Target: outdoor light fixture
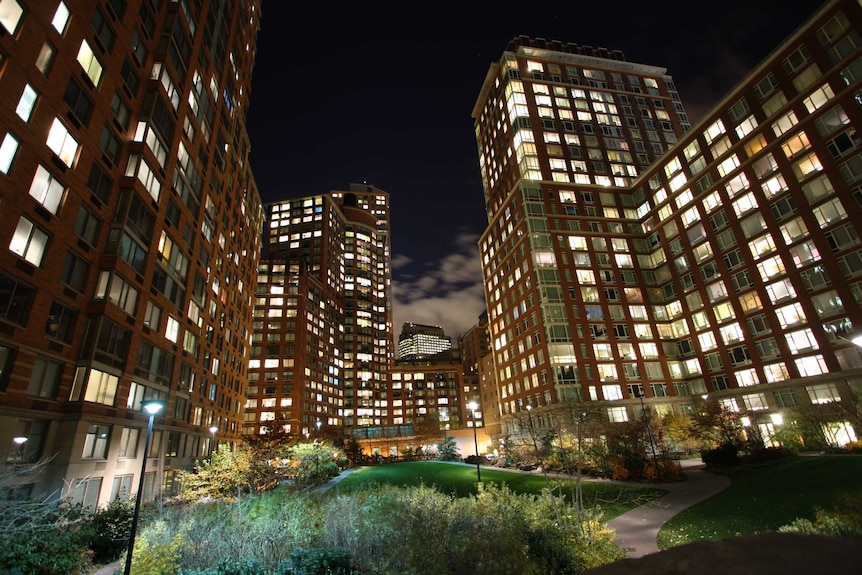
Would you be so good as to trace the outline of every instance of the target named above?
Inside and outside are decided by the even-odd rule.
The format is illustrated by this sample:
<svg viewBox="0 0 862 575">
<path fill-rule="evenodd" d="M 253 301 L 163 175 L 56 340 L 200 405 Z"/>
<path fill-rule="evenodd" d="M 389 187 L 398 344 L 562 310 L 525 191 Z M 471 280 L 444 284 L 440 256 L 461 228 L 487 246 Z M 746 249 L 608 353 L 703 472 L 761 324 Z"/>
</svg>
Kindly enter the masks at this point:
<svg viewBox="0 0 862 575">
<path fill-rule="evenodd" d="M 148 425 L 141 467 L 141 472 L 138 491 L 137 493 L 129 539 L 124 575 L 129 575 L 131 569 L 134 544 L 144 488 L 144 482 L 147 460 L 155 415 L 166 407 L 166 402 L 161 400 L 148 400 L 141 403 L 142 408 L 149 416 Z"/>
<path fill-rule="evenodd" d="M 320 435 L 320 431 L 322 423 L 321 420 L 318 419 L 316 422 L 317 433 L 318 439 Z"/>
<path fill-rule="evenodd" d="M 29 438 L 22 436 L 18 436 L 13 438 L 13 441 L 16 445 L 20 446 L 27 442 Z"/>
<path fill-rule="evenodd" d="M 218 430 L 218 426 L 213 426 L 209 428 L 209 430 L 211 434 L 211 442 L 209 451 L 211 456 L 214 450 L 215 442 L 215 435 Z"/>
<path fill-rule="evenodd" d="M 478 409 L 478 405 L 474 402 L 470 402 L 467 406 L 470 410 L 472 415 L 473 430 L 475 450 L 476 457 L 477 479 L 477 483 L 481 483 L 480 459 L 479 456 L 476 423 L 476 410 Z"/>
</svg>

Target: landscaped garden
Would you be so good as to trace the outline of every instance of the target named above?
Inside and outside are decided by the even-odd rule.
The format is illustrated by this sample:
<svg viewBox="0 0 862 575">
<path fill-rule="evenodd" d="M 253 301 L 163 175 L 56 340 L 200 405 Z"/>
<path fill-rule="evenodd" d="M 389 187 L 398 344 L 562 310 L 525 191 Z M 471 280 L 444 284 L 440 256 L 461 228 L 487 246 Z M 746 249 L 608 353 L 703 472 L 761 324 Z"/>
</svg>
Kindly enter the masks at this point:
<svg viewBox="0 0 862 575">
<path fill-rule="evenodd" d="M 225 445 L 181 476 L 182 493 L 145 505 L 135 544 L 132 574 L 150 575 L 346 575 L 575 574 L 625 557 L 606 521 L 664 494 L 651 483 L 681 479 L 670 451 L 697 452 L 710 468 L 733 478 L 730 488 L 673 518 L 658 535 L 661 549 L 695 541 L 782 530 L 833 535 L 862 535 L 862 457 L 853 454 L 853 445 L 842 455 L 798 456 L 799 445 L 817 445 L 818 435 L 801 427 L 787 430 L 783 442 L 801 441 L 796 450 L 765 448 L 763 442 L 744 434 L 736 415 L 709 405 L 691 425 L 678 416 L 610 425 L 577 409 L 569 426 L 536 434 L 507 439 L 497 468 L 482 466 L 480 483 L 475 465 L 451 465 L 462 460 L 448 437 L 437 448 L 438 461 L 413 461 L 357 467 L 356 461 L 367 461 L 354 444 L 337 447 L 326 441 L 299 443 L 264 437 L 235 451 Z M 124 557 L 134 502 L 120 498 L 96 512 L 46 500 L 20 500 L 10 496 L 0 499 L 0 575 L 81 575 Z M 320 487 L 351 462 L 356 469 L 328 490 Z M 412 451 L 410 457 L 427 459 L 429 454 Z"/>
</svg>

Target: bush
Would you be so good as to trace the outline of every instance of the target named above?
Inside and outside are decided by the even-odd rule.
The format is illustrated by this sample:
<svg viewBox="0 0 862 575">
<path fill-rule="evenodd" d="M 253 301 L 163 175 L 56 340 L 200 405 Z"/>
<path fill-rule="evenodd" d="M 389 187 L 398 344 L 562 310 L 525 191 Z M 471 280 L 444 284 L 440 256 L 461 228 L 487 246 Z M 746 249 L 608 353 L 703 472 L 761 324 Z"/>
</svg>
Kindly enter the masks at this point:
<svg viewBox="0 0 862 575">
<path fill-rule="evenodd" d="M 807 534 L 817 534 L 831 536 L 862 536 L 862 495 L 856 494 L 845 494 L 841 499 L 840 509 L 828 510 L 816 509 L 814 521 L 806 518 L 800 518 L 788 525 L 780 528 L 778 532 L 795 532 Z"/>
<path fill-rule="evenodd" d="M 268 570 L 261 562 L 254 558 L 238 559 L 224 557 L 219 559 L 215 567 L 199 570 L 180 570 L 178 575 L 268 575 Z"/>
<path fill-rule="evenodd" d="M 14 498 L 0 495 L 0 515 L 3 519 L 3 528 L 0 532 L 0 573 L 35 575 L 60 575 L 78 573 L 86 569 L 90 563 L 87 547 L 88 536 L 80 507 L 56 502 Z"/>
<path fill-rule="evenodd" d="M 732 443 L 724 443 L 714 449 L 706 450 L 702 452 L 702 461 L 708 466 L 734 466 L 740 463 L 738 447 Z"/>
<path fill-rule="evenodd" d="M 180 556 L 182 550 L 185 545 L 185 541 L 182 535 L 178 533 L 171 535 L 164 521 L 160 521 L 146 529 L 136 538 L 133 554 L 132 570 L 137 573 L 141 573 L 165 575 L 174 575 L 178 573 Z"/>
<path fill-rule="evenodd" d="M 346 549 L 338 548 L 298 548 L 293 550 L 287 560 L 278 566 L 277 573 L 285 575 L 347 575 L 351 574 L 350 563 L 350 554 Z"/>
<path fill-rule="evenodd" d="M 751 451 L 750 456 L 750 461 L 759 463 L 764 462 L 775 461 L 775 460 L 793 455 L 793 452 L 787 449 L 780 447 L 769 447 L 767 448 L 758 448 Z"/>
<path fill-rule="evenodd" d="M 97 511 L 86 527 L 89 538 L 89 547 L 93 554 L 93 561 L 98 564 L 110 563 L 118 558 L 127 548 L 134 512 L 134 501 L 130 499 L 123 499 L 117 498 L 104 509 Z"/>
</svg>

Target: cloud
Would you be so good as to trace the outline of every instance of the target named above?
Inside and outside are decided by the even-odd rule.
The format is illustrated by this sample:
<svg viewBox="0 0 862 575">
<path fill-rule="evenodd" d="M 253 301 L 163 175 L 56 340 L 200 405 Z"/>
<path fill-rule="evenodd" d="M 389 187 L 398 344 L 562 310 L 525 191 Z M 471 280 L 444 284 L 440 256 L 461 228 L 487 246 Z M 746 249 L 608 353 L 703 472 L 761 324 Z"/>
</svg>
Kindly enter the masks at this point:
<svg viewBox="0 0 862 575">
<path fill-rule="evenodd" d="M 414 258 L 400 254 L 393 257 L 393 320 L 396 339 L 404 322 L 410 322 L 441 326 L 454 343 L 464 333 L 478 323 L 478 317 L 485 309 L 485 298 L 478 244 L 478 234 L 463 231 L 452 237 L 447 255 L 436 261 L 425 262 L 421 267 L 413 266 Z"/>
</svg>

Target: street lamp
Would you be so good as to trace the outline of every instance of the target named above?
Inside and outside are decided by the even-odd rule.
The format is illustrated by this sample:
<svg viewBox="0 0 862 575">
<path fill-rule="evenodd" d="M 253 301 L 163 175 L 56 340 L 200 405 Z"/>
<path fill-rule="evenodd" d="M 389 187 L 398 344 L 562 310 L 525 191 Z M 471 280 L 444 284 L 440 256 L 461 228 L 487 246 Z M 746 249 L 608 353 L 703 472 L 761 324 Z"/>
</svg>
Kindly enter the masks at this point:
<svg viewBox="0 0 862 575">
<path fill-rule="evenodd" d="M 16 446 L 14 455 L 13 464 L 17 465 L 18 462 L 24 460 L 25 445 L 29 438 L 25 436 L 17 436 L 13 438 L 13 442 Z"/>
<path fill-rule="evenodd" d="M 148 400 L 142 402 L 141 406 L 145 412 L 149 414 L 149 418 L 141 468 L 141 473 L 130 533 L 126 561 L 124 571 L 124 575 L 129 575 L 131 569 L 134 544 L 144 488 L 144 483 L 147 459 L 149 450 L 154 420 L 156 414 L 166 407 L 166 402 L 159 400 Z"/>
<path fill-rule="evenodd" d="M 322 423 L 321 420 L 317 419 L 319 420 L 316 421 L 317 435 L 318 440 L 320 436 L 320 431 Z"/>
<path fill-rule="evenodd" d="M 478 405 L 474 402 L 470 402 L 467 407 L 470 409 L 472 416 L 473 430 L 475 451 L 476 457 L 477 479 L 477 483 L 481 483 L 480 459 L 479 456 L 476 423 L 476 410 L 478 409 Z"/>
<path fill-rule="evenodd" d="M 210 456 L 212 456 L 214 450 L 215 442 L 215 435 L 218 430 L 218 426 L 213 426 L 209 428 L 209 430 L 211 434 L 211 442 L 209 452 Z"/>
</svg>

